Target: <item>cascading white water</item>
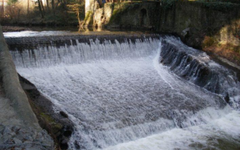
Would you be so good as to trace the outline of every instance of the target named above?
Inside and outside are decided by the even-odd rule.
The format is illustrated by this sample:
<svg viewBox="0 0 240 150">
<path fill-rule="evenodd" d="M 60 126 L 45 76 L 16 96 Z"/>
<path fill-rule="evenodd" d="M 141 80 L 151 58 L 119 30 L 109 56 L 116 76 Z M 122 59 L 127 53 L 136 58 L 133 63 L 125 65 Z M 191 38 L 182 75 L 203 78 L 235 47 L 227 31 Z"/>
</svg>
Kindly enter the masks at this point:
<svg viewBox="0 0 240 150">
<path fill-rule="evenodd" d="M 200 86 L 209 91 L 222 95 L 229 104 L 234 108 L 239 109 L 240 107 L 240 85 L 235 73 L 230 70 L 225 68 L 211 60 L 207 54 L 198 50 L 194 49 L 183 44 L 180 40 L 175 40 L 177 39 L 172 37 L 168 37 L 163 40 L 164 42 L 160 56 L 161 56 L 161 61 L 164 65 L 169 66 L 170 70 L 179 76 L 195 84 Z"/>
<path fill-rule="evenodd" d="M 209 140 L 215 140 L 230 141 L 230 144 L 240 145 L 240 130 L 233 125 L 240 126 L 239 112 L 234 110 L 228 106 L 220 96 L 207 91 L 175 76 L 166 67 L 159 63 L 160 59 L 161 41 L 157 39 L 150 39 L 137 40 L 135 42 L 127 41 L 120 43 L 116 40 L 112 43 L 106 39 L 102 44 L 97 40 L 91 40 L 90 45 L 76 41 L 76 45 L 68 45 L 60 47 L 51 46 L 45 47 L 39 46 L 36 50 L 13 51 L 11 52 L 19 73 L 31 82 L 47 97 L 56 105 L 56 111 L 64 110 L 68 114 L 75 125 L 75 131 L 71 139 L 70 149 L 107 149 L 111 150 L 120 149 L 135 149 L 133 150 L 150 149 L 154 150 L 161 149 L 185 149 L 218 148 L 220 144 L 215 141 L 212 145 Z"/>
</svg>

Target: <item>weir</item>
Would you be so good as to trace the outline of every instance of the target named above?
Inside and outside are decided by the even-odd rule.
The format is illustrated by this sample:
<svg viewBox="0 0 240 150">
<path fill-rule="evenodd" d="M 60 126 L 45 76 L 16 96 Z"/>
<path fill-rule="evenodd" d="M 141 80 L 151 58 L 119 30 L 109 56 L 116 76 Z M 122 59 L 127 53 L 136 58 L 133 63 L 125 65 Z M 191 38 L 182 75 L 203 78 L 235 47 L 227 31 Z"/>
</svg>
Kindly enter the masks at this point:
<svg viewBox="0 0 240 150">
<path fill-rule="evenodd" d="M 197 147 L 210 148 L 218 148 L 222 146 L 218 141 L 223 141 L 237 149 L 240 145 L 240 130 L 234 126 L 240 126 L 240 115 L 238 111 L 240 98 L 239 83 L 234 73 L 214 62 L 204 53 L 186 46 L 174 37 L 161 37 L 155 35 L 151 36 L 133 36 L 129 39 L 126 35 L 119 39 L 115 37 L 99 36 L 85 39 L 74 36 L 68 36 L 64 41 L 64 37 L 59 38 L 62 42 L 57 42 L 58 37 L 46 42 L 30 44 L 26 47 L 13 44 L 14 39 L 10 45 L 12 56 L 19 74 L 35 85 L 41 93 L 54 103 L 55 112 L 63 111 L 67 113 L 75 126 L 74 132 L 69 143 L 70 149 L 138 149 L 172 149 L 176 148 L 183 149 L 193 149 Z M 7 41 L 11 41 L 10 37 Z"/>
</svg>

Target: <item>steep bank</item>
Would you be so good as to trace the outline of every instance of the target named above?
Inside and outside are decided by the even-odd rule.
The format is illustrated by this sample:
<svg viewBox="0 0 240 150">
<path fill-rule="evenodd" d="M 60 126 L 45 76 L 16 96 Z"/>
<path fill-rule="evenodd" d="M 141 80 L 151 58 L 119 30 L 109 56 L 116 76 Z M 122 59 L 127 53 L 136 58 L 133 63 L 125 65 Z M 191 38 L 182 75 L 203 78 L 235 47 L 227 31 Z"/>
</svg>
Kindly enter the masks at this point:
<svg viewBox="0 0 240 150">
<path fill-rule="evenodd" d="M 240 46 L 239 48 L 240 40 L 240 4 L 232 3 L 212 3 L 178 1 L 176 2 L 172 2 L 166 3 L 162 2 L 136 2 L 130 3 L 126 2 L 122 3 L 106 3 L 103 8 L 96 10 L 93 17 L 93 27 L 105 27 L 111 29 L 115 28 L 130 29 L 147 29 L 159 32 L 168 33 L 173 33 L 178 35 L 190 46 L 195 47 L 228 59 L 236 64 L 240 65 Z"/>
<path fill-rule="evenodd" d="M 19 75 L 20 82 L 23 89 L 27 95 L 29 99 L 29 101 L 34 113 L 35 113 L 40 125 L 43 129 L 47 130 L 53 139 L 55 143 L 55 150 L 64 150 L 68 149 L 68 143 L 72 134 L 73 130 L 73 124 L 66 113 L 62 111 L 58 112 L 54 111 L 53 105 L 54 105 L 51 101 L 44 96 L 35 86 L 35 85 L 30 82 L 26 79 Z"/>
</svg>

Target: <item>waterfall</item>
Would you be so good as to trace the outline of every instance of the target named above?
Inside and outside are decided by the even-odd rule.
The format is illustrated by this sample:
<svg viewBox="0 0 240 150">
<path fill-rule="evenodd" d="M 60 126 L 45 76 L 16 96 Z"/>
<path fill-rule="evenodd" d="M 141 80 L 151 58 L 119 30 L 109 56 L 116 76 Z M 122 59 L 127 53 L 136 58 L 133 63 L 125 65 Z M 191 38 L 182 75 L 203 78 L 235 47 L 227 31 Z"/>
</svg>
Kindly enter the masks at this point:
<svg viewBox="0 0 240 150">
<path fill-rule="evenodd" d="M 240 107 L 240 85 L 235 73 L 232 71 L 225 68 L 211 60 L 207 54 L 205 53 L 189 47 L 185 45 L 179 40 L 173 37 L 169 37 L 164 39 L 163 40 L 161 55 L 160 53 L 161 58 L 160 62 L 169 67 L 171 71 L 172 71 L 179 76 L 191 82 L 212 92 L 222 95 L 233 107 L 238 108 Z"/>
<path fill-rule="evenodd" d="M 73 41 L 70 39 L 70 45 L 65 44 L 64 46 L 57 47 L 53 44 L 49 46 L 43 46 L 45 47 L 40 46 L 35 49 L 25 50 L 20 52 L 18 51 L 12 51 L 12 56 L 16 63 L 15 63 L 17 67 L 31 68 L 34 67 L 43 67 L 58 66 L 62 64 L 67 65 L 73 64 L 90 63 L 96 61 L 103 61 L 111 59 L 123 59 L 134 58 L 151 55 L 152 49 L 156 49 L 155 40 L 151 39 L 146 39 L 143 41 L 137 38 L 133 44 L 131 40 L 119 43 L 116 39 L 113 44 L 110 40 L 104 40 L 102 44 L 99 43 L 101 42 L 97 39 L 94 41 L 90 39 L 89 43 L 81 43 L 77 40 L 74 41 L 77 45 L 73 45 Z M 150 51 L 149 48 L 145 46 L 150 46 Z M 149 43 L 148 45 L 143 43 Z M 151 43 L 155 44 L 155 45 L 151 45 Z"/>
<path fill-rule="evenodd" d="M 57 46 L 53 42 L 47 46 L 39 44 L 36 48 L 16 50 L 15 48 L 11 53 L 19 74 L 34 84 L 39 90 L 46 97 L 54 103 L 56 112 L 62 111 L 66 112 L 75 125 L 75 130 L 70 142 L 70 149 L 85 149 L 89 150 L 98 149 L 175 149 L 180 148 L 187 149 L 196 145 L 212 147 L 217 145 L 206 144 L 209 139 L 215 138 L 214 135 L 220 136 L 222 134 L 221 140 L 231 140 L 231 143 L 239 144 L 239 140 L 240 130 L 233 128 L 234 132 L 225 133 L 225 127 L 233 127 L 222 124 L 222 120 L 226 118 L 227 123 L 234 123 L 239 126 L 239 112 L 228 105 L 223 98 L 224 94 L 228 93 L 232 105 L 237 108 L 239 99 L 239 85 L 233 73 L 212 61 L 205 53 L 199 51 L 188 47 L 181 43 L 178 39 L 170 37 L 158 39 L 159 38 L 146 38 L 133 40 L 127 39 L 120 41 L 116 39 L 107 40 L 91 39 L 87 42 L 82 42 L 77 39 L 66 42 L 68 44 Z M 217 134 L 213 134 L 214 129 L 214 125 L 219 126 Z M 179 134 L 180 139 L 175 138 L 174 133 Z M 232 119 L 229 114 L 234 114 Z M 184 141 L 187 145 L 184 148 Z M 194 138 L 192 141 L 189 136 Z M 165 136 L 169 137 L 164 139 Z"/>
</svg>

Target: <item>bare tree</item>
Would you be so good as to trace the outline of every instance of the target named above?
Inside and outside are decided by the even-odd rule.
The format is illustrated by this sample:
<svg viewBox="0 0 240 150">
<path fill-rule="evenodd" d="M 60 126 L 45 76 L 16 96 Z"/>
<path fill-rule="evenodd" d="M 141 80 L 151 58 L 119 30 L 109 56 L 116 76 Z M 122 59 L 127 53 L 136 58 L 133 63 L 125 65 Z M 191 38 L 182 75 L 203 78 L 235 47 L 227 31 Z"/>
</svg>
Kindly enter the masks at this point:
<svg viewBox="0 0 240 150">
<path fill-rule="evenodd" d="M 4 17 L 4 0 L 2 0 L 2 15 L 1 13 L 2 16 L 0 17 Z"/>
<path fill-rule="evenodd" d="M 29 0 L 27 0 L 27 14 L 29 17 Z"/>
<path fill-rule="evenodd" d="M 49 10 L 49 0 L 46 0 L 47 10 Z"/>
<path fill-rule="evenodd" d="M 54 0 L 52 0 L 52 10 L 55 15 L 55 4 Z"/>
<path fill-rule="evenodd" d="M 44 9 L 43 5 L 42 0 L 38 0 L 38 4 L 39 10 L 41 14 L 42 18 L 44 18 Z"/>
<path fill-rule="evenodd" d="M 81 21 L 80 17 L 80 13 L 84 12 L 83 11 L 81 8 L 81 4 L 70 4 L 68 5 L 67 5 L 71 12 L 74 12 L 77 16 L 79 27 L 79 32 L 83 27 L 83 23 L 85 23 Z"/>
</svg>

